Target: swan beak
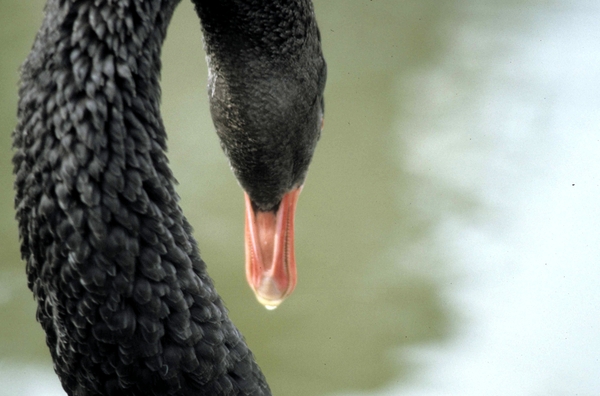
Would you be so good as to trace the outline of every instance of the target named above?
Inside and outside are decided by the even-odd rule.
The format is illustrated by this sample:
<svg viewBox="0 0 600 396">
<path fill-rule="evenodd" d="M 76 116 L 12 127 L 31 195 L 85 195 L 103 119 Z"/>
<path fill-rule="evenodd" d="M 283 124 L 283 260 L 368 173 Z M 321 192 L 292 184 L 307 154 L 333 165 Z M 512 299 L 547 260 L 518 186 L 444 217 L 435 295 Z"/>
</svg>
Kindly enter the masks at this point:
<svg viewBox="0 0 600 396">
<path fill-rule="evenodd" d="M 297 200 L 302 186 L 289 192 L 284 195 L 277 211 L 264 212 L 259 210 L 255 211 L 247 193 L 245 193 L 246 214 L 245 219 L 245 248 L 246 260 L 245 264 L 247 281 L 253 290 L 258 301 L 268 309 L 274 309 L 294 290 L 297 280 L 294 250 L 294 218 Z"/>
</svg>

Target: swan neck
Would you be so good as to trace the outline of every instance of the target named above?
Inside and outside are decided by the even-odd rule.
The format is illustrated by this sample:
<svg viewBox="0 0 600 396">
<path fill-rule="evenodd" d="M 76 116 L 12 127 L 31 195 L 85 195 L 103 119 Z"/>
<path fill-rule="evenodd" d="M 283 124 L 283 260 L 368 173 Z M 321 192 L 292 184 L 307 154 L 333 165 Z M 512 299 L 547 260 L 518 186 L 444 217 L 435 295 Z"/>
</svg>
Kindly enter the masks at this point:
<svg viewBox="0 0 600 396">
<path fill-rule="evenodd" d="M 311 0 L 292 0 L 252 1 L 233 0 L 215 1 L 192 0 L 196 7 L 197 13 L 201 20 L 207 52 L 221 59 L 236 56 L 258 58 L 278 58 L 295 56 L 302 52 L 306 43 L 318 34 L 314 14 L 313 6 Z"/>
</svg>

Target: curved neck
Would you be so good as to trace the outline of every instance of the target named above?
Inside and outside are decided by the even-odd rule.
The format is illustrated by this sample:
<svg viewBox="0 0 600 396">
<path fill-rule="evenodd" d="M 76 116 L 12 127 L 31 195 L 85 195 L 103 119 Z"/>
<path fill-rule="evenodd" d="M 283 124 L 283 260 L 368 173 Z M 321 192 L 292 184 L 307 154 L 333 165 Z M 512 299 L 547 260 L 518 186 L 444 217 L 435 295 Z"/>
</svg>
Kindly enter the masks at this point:
<svg viewBox="0 0 600 396">
<path fill-rule="evenodd" d="M 53 125 L 58 130 L 75 129 L 79 138 L 84 139 L 88 149 L 98 152 L 122 140 L 123 136 L 112 134 L 107 124 L 111 117 L 110 112 L 121 114 L 121 122 L 130 109 L 144 123 L 151 125 L 150 139 L 157 141 L 164 149 L 166 138 L 160 115 L 160 59 L 161 49 L 171 17 L 180 0 L 139 0 L 103 2 L 68 0 L 49 0 L 46 6 L 46 16 L 36 38 L 33 48 L 22 69 L 21 101 L 29 100 L 36 106 L 46 106 L 48 112 L 68 106 L 69 116 L 65 123 Z M 121 124 L 122 133 L 130 133 L 132 128 Z M 20 118 L 27 117 L 25 109 L 19 109 Z"/>
<path fill-rule="evenodd" d="M 56 371 L 69 394 L 212 394 L 271 394 L 264 378 L 237 329 L 232 324 L 201 259 L 191 229 L 180 208 L 165 153 L 166 135 L 160 115 L 160 52 L 169 22 L 179 0 L 49 0 L 43 25 L 22 70 L 18 116 L 20 121 L 14 133 L 16 205 L 23 256 L 27 261 L 28 282 L 38 303 L 37 317 L 45 331 Z"/>
<path fill-rule="evenodd" d="M 202 23 L 207 52 L 221 57 L 233 54 L 244 56 L 246 52 L 251 52 L 253 58 L 275 56 L 279 58 L 286 55 L 293 55 L 302 49 L 312 30 L 316 28 L 314 21 L 313 8 L 310 0 L 223 0 L 219 1 L 209 0 L 192 0 Z"/>
</svg>

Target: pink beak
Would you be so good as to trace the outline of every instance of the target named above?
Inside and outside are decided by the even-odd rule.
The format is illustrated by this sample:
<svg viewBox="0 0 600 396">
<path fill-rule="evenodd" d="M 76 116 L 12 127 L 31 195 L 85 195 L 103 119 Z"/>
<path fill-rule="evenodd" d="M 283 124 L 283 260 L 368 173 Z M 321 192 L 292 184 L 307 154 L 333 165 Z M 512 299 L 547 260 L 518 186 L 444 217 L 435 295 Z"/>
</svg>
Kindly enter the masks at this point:
<svg viewBox="0 0 600 396">
<path fill-rule="evenodd" d="M 277 211 L 272 212 L 254 211 L 249 196 L 245 193 L 246 210 L 245 227 L 246 277 L 259 302 L 269 309 L 274 309 L 288 296 L 293 292 L 297 280 L 294 250 L 294 217 L 297 200 L 302 188 L 298 187 L 284 195 Z"/>
</svg>

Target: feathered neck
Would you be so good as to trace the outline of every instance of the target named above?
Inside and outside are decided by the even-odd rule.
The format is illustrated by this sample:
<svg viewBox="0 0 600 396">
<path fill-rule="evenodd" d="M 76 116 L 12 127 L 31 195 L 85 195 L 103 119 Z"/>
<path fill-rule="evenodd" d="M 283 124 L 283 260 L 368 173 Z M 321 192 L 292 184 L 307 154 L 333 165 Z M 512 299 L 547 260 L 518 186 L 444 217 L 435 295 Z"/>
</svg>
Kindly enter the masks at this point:
<svg viewBox="0 0 600 396">
<path fill-rule="evenodd" d="M 27 262 L 28 281 L 38 305 L 37 318 L 44 329 L 56 371 L 68 395 L 180 395 L 199 394 L 222 395 L 267 395 L 271 393 L 252 355 L 231 321 L 207 274 L 190 227 L 182 213 L 165 153 L 166 136 L 160 116 L 160 49 L 177 0 L 49 0 L 44 22 L 22 71 L 17 127 L 14 134 L 15 201 L 23 257 Z"/>
<path fill-rule="evenodd" d="M 241 57 L 250 57 L 255 60 L 260 59 L 282 60 L 289 57 L 298 56 L 309 39 L 316 29 L 312 4 L 309 0 L 232 0 L 216 1 L 192 0 L 196 6 L 196 10 L 202 22 L 203 29 L 207 52 L 220 58 Z"/>
</svg>

